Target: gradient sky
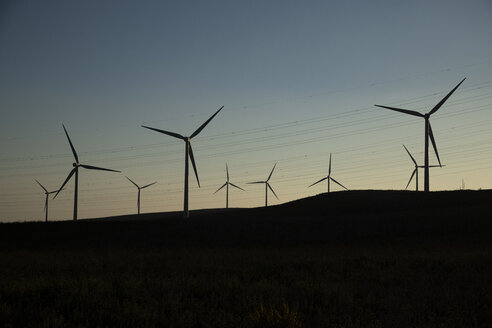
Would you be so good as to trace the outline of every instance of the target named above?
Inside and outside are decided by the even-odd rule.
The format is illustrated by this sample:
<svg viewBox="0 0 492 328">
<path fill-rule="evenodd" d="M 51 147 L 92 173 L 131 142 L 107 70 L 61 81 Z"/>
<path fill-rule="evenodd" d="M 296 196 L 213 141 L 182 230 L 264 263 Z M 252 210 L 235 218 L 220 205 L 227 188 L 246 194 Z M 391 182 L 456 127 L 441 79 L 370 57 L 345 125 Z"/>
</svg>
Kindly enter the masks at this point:
<svg viewBox="0 0 492 328">
<path fill-rule="evenodd" d="M 142 212 L 181 210 L 183 205 L 184 142 L 141 128 L 141 124 L 189 135 L 222 105 L 224 109 L 192 142 L 202 186 L 199 190 L 190 171 L 190 209 L 224 207 L 225 192 L 212 193 L 225 182 L 225 162 L 229 165 L 231 181 L 248 191 L 230 190 L 230 207 L 260 207 L 264 202 L 264 187 L 244 183 L 265 179 L 276 162 L 278 166 L 270 181 L 281 201 L 269 197 L 272 205 L 326 191 L 326 183 L 306 188 L 327 174 L 329 154 L 333 152 L 333 177 L 350 189 L 404 189 L 414 167 L 402 146 L 403 142 L 423 164 L 424 120 L 372 106 L 377 103 L 427 112 L 464 77 L 468 78 L 431 120 L 444 169 L 431 169 L 431 190 L 469 189 L 492 188 L 492 2 L 488 0 L 380 1 L 1 1 L 0 10 L 0 221 L 43 220 L 44 193 L 33 179 L 37 179 L 51 191 L 60 187 L 72 167 L 73 158 L 61 124 L 66 126 L 82 163 L 122 170 L 123 174 L 81 170 L 79 176 L 79 218 L 135 213 L 137 190 L 124 176 L 144 185 L 158 180 L 158 184 L 142 191 Z M 73 204 L 73 180 L 58 197 L 50 202 L 50 220 L 71 219 Z M 438 161 L 431 151 L 431 164 Z"/>
</svg>

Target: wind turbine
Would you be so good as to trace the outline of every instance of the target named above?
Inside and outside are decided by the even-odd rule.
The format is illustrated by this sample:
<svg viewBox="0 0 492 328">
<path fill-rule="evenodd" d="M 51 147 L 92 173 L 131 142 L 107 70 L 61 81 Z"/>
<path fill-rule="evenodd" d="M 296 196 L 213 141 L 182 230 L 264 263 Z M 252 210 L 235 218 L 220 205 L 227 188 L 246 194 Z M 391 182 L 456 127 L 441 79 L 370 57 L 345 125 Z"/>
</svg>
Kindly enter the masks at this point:
<svg viewBox="0 0 492 328">
<path fill-rule="evenodd" d="M 48 205 L 49 195 L 54 193 L 58 192 L 58 190 L 52 191 L 48 191 L 39 181 L 35 179 L 35 180 L 44 191 L 45 193 L 45 208 L 44 206 L 45 212 L 45 222 L 48 222 Z"/>
<path fill-rule="evenodd" d="M 92 170 L 96 170 L 116 172 L 121 172 L 121 171 L 110 169 L 103 168 L 82 164 L 79 161 L 79 159 L 74 147 L 64 125 L 62 125 L 65 133 L 69 142 L 71 149 L 75 159 L 75 161 L 73 164 L 73 168 L 62 185 L 53 198 L 56 198 L 59 193 L 74 174 L 75 174 L 74 202 L 73 220 L 76 221 L 77 219 L 78 191 L 78 175 L 79 167 Z"/>
<path fill-rule="evenodd" d="M 138 209 L 138 214 L 140 214 L 140 199 L 141 189 L 144 189 L 148 187 L 157 183 L 158 182 L 155 182 L 145 185 L 141 187 L 139 186 L 133 181 L 130 178 L 126 177 L 131 183 L 137 187 L 138 191 L 137 205 Z"/>
<path fill-rule="evenodd" d="M 226 177 L 227 177 L 226 181 L 214 194 L 221 190 L 222 188 L 226 187 L 226 208 L 228 208 L 228 202 L 229 196 L 228 198 L 229 189 L 229 185 L 238 189 L 245 191 L 244 189 L 234 184 L 229 181 L 229 173 L 227 163 L 226 164 Z"/>
<path fill-rule="evenodd" d="M 327 182 L 327 191 L 330 192 L 330 180 L 347 190 L 348 190 L 346 187 L 341 184 L 331 177 L 331 160 L 332 154 L 330 153 L 329 167 L 327 176 L 312 184 L 308 186 L 308 188 L 317 184 L 325 180 L 326 178 Z"/>
<path fill-rule="evenodd" d="M 424 168 L 424 166 L 419 166 L 414 158 L 406 147 L 407 146 L 403 145 L 408 154 L 415 165 L 415 168 L 406 186 L 405 190 L 407 189 L 411 181 L 415 174 L 416 186 L 416 191 L 418 191 L 418 169 L 420 168 Z M 430 165 L 429 167 L 432 168 L 445 166 L 443 165 Z"/>
<path fill-rule="evenodd" d="M 455 87 L 436 105 L 427 113 L 423 114 L 419 112 L 411 110 L 397 108 L 379 105 L 375 105 L 375 106 L 388 109 L 399 112 L 415 116 L 424 118 L 425 122 L 425 135 L 424 158 L 424 191 L 429 193 L 429 138 L 430 138 L 437 158 L 439 163 L 440 167 L 442 166 L 439 157 L 437 149 L 429 119 L 431 115 L 437 111 L 447 100 L 464 81 L 467 78 L 465 78 Z"/>
<path fill-rule="evenodd" d="M 279 199 L 269 183 L 269 181 L 275 168 L 277 163 L 276 162 L 270 173 L 267 179 L 264 181 L 249 182 L 248 184 L 265 184 L 265 207 L 269 206 L 268 205 L 268 189 L 270 189 L 277 199 Z"/>
<path fill-rule="evenodd" d="M 162 133 L 183 140 L 185 143 L 185 170 L 184 193 L 184 212 L 183 214 L 184 218 L 189 218 L 188 201 L 188 179 L 189 165 L 188 158 L 192 159 L 191 160 L 192 164 L 194 170 L 198 185 L 200 188 L 200 184 L 197 171 L 192 149 L 191 144 L 191 139 L 199 134 L 206 125 L 221 111 L 224 106 L 222 106 L 204 123 L 192 134 L 188 137 L 183 136 L 177 133 L 167 131 L 146 126 L 142 125 L 142 127 Z"/>
</svg>

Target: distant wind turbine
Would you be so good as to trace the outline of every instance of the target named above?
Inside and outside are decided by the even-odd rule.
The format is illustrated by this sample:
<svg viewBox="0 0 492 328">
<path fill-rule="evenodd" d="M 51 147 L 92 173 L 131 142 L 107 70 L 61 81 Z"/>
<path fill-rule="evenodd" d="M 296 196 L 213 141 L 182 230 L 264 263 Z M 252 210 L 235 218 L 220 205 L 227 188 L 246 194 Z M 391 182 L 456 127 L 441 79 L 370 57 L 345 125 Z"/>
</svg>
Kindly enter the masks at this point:
<svg viewBox="0 0 492 328">
<path fill-rule="evenodd" d="M 74 156 L 75 160 L 73 164 L 73 168 L 70 172 L 66 179 L 53 198 L 56 198 L 59 193 L 74 174 L 75 174 L 74 202 L 73 220 L 76 221 L 77 219 L 77 215 L 78 193 L 78 175 L 79 167 L 92 170 L 96 170 L 116 172 L 120 172 L 122 171 L 115 170 L 86 165 L 79 162 L 79 159 L 74 147 L 68 134 L 63 124 L 62 125 Z"/>
<path fill-rule="evenodd" d="M 424 160 L 424 191 L 429 193 L 429 138 L 430 138 L 437 158 L 441 167 L 441 164 L 438 153 L 432 130 L 429 119 L 431 115 L 437 111 L 447 100 L 464 81 L 467 78 L 465 78 L 453 89 L 436 105 L 426 114 L 422 114 L 416 111 L 391 107 L 379 105 L 375 105 L 375 106 L 388 109 L 399 112 L 415 116 L 424 118 L 425 122 L 425 137 Z"/>
<path fill-rule="evenodd" d="M 418 169 L 421 168 L 425 168 L 425 166 L 419 166 L 414 158 L 404 144 L 403 146 L 407 152 L 413 162 L 415 166 L 415 168 L 411 175 L 411 176 L 406 186 L 405 190 L 407 189 L 411 181 L 415 174 L 416 187 L 416 191 L 418 191 Z M 431 165 L 428 167 L 433 168 L 438 167 L 442 167 L 445 165 Z"/>
<path fill-rule="evenodd" d="M 158 182 L 155 182 L 145 185 L 141 187 L 138 185 L 133 181 L 130 178 L 126 177 L 138 190 L 137 206 L 138 210 L 138 214 L 140 214 L 140 198 L 141 190 L 146 188 L 157 183 Z"/>
<path fill-rule="evenodd" d="M 228 208 L 228 202 L 229 196 L 228 198 L 229 189 L 229 185 L 238 189 L 245 191 L 244 189 L 234 184 L 229 181 L 229 173 L 227 163 L 226 164 L 226 181 L 218 190 L 214 192 L 214 194 L 221 190 L 222 188 L 226 187 L 226 208 Z"/>
<path fill-rule="evenodd" d="M 328 174 L 327 176 L 312 184 L 308 186 L 308 188 L 317 184 L 325 180 L 327 180 L 327 191 L 330 192 L 330 180 L 347 190 L 348 190 L 346 187 L 341 184 L 331 177 L 331 160 L 332 154 L 330 153 L 329 165 Z"/>
<path fill-rule="evenodd" d="M 185 143 L 185 170 L 184 193 L 184 210 L 183 214 L 184 218 L 189 218 L 188 201 L 188 185 L 189 165 L 188 158 L 190 159 L 194 170 L 198 185 L 200 188 L 200 184 L 199 180 L 196 166 L 191 145 L 191 139 L 199 134 L 206 125 L 221 111 L 224 106 L 222 106 L 204 123 L 190 136 L 188 137 L 183 136 L 177 133 L 171 132 L 142 125 L 142 127 L 162 133 L 183 140 Z"/>
<path fill-rule="evenodd" d="M 45 212 L 45 222 L 48 222 L 48 205 L 49 195 L 58 192 L 58 190 L 52 191 L 48 191 L 39 181 L 35 179 L 35 180 L 44 191 L 45 193 L 45 208 L 44 206 Z"/>
<path fill-rule="evenodd" d="M 277 199 L 279 199 L 269 183 L 269 181 L 272 175 L 277 163 L 276 163 L 272 169 L 267 179 L 264 181 L 249 182 L 248 184 L 265 184 L 265 207 L 269 206 L 268 205 L 268 189 L 270 189 Z"/>
</svg>

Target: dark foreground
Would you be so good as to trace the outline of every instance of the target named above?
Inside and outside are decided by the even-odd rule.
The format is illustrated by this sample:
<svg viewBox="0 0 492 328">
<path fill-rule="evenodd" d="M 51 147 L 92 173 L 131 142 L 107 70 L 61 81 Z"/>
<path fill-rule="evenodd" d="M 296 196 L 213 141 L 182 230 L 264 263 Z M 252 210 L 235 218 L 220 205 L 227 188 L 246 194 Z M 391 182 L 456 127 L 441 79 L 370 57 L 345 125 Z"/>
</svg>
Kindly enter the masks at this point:
<svg viewBox="0 0 492 328">
<path fill-rule="evenodd" d="M 326 194 L 266 209 L 193 211 L 193 218 L 185 222 L 176 214 L 147 214 L 139 218 L 125 217 L 74 222 L 7 224 L 0 225 L 0 326 L 7 327 L 382 327 L 492 327 L 492 191 L 422 193 L 400 192 L 360 191 Z"/>
</svg>

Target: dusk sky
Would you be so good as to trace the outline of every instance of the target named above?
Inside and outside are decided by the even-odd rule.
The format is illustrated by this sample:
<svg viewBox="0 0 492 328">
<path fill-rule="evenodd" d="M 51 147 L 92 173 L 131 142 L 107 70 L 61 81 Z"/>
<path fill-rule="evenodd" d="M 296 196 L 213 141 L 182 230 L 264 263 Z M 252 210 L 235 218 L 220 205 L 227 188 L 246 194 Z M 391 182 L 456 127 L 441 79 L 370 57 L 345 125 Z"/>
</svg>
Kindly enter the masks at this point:
<svg viewBox="0 0 492 328">
<path fill-rule="evenodd" d="M 431 169 L 430 190 L 476 189 L 492 189 L 492 4 L 491 0 L 335 1 L 26 1 L 1 1 L 0 7 L 0 221 L 44 220 L 44 193 L 34 180 L 39 180 L 49 191 L 59 188 L 72 168 L 73 157 L 61 124 L 66 127 L 82 163 L 115 169 L 123 173 L 79 170 L 79 218 L 86 218 L 136 213 L 137 190 L 124 176 L 142 185 L 157 181 L 156 185 L 142 191 L 142 212 L 178 211 L 183 207 L 184 142 L 143 128 L 141 124 L 189 135 L 224 104 L 224 108 L 192 142 L 201 188 L 190 170 L 190 209 L 225 207 L 225 190 L 213 194 L 226 180 L 225 165 L 229 165 L 231 181 L 247 191 L 230 189 L 229 207 L 252 207 L 264 205 L 264 186 L 245 183 L 266 179 L 274 163 L 278 163 L 270 182 L 281 201 L 269 196 L 269 203 L 277 204 L 327 191 L 325 183 L 306 188 L 327 174 L 330 151 L 333 155 L 332 177 L 350 189 L 404 189 L 414 167 L 402 144 L 423 164 L 424 120 L 373 106 L 379 104 L 427 112 L 466 76 L 465 82 L 430 119 L 443 167 Z M 72 218 L 74 187 L 72 179 L 56 199 L 50 201 L 50 221 Z M 436 155 L 430 150 L 430 164 L 437 164 Z M 418 184 L 423 188 L 423 170 Z M 341 189 L 333 184 L 333 192 Z"/>
</svg>

